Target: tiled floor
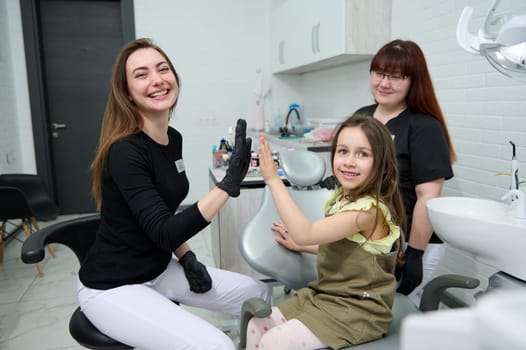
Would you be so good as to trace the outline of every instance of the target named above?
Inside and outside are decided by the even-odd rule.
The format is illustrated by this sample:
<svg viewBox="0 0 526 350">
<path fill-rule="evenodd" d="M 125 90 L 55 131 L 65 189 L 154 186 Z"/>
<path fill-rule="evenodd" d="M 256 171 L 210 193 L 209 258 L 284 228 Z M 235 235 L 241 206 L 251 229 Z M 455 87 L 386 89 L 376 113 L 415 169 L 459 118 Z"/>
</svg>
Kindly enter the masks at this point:
<svg viewBox="0 0 526 350">
<path fill-rule="evenodd" d="M 79 264 L 73 253 L 67 248 L 61 245 L 53 244 L 57 257 L 54 259 L 47 255 L 43 263 L 44 277 L 39 278 L 35 266 L 23 264 L 20 258 L 21 242 L 24 238 L 23 231 L 16 236 L 20 240 L 10 239 L 5 248 L 4 262 L 0 264 L 0 349 L 5 350 L 37 349 L 42 350 L 50 350 L 83 349 L 69 335 L 68 324 L 71 314 L 77 306 L 75 294 L 75 282 Z M 210 266 L 214 265 L 211 250 L 210 230 L 206 230 L 192 238 L 190 245 L 202 262 Z M 192 308 L 192 311 L 229 333 L 233 339 L 237 340 L 237 323 L 227 316 L 209 311 Z M 75 216 L 61 216 L 58 220 L 70 219 Z M 53 223 L 40 223 L 41 228 Z"/>
</svg>

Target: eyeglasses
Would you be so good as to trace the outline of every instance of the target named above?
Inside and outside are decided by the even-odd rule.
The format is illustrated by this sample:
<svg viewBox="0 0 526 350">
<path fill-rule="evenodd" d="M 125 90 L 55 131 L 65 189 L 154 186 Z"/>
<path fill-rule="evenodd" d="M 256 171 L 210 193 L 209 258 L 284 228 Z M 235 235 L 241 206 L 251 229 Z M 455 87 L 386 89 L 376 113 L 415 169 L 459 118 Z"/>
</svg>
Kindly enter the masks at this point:
<svg viewBox="0 0 526 350">
<path fill-rule="evenodd" d="M 401 73 L 396 73 L 388 74 L 381 71 L 373 71 L 375 70 L 371 71 L 371 76 L 373 80 L 378 82 L 383 80 L 384 77 L 393 84 L 398 84 L 407 79 L 408 77 L 407 75 L 399 74 Z"/>
</svg>

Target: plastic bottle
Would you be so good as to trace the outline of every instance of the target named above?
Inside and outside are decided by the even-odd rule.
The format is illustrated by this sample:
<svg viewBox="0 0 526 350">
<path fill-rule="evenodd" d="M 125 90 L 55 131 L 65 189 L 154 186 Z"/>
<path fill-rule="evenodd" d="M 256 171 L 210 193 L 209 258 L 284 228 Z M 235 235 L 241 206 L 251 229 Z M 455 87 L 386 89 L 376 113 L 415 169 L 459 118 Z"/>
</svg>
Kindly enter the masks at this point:
<svg viewBox="0 0 526 350">
<path fill-rule="evenodd" d="M 265 119 L 264 129 L 265 133 L 269 133 L 271 131 L 270 122 L 268 119 Z"/>
<path fill-rule="evenodd" d="M 253 151 L 252 153 L 251 151 L 251 157 L 250 164 L 251 168 L 255 169 L 259 167 L 259 157 L 257 152 Z"/>
<path fill-rule="evenodd" d="M 260 102 L 256 102 L 255 115 L 255 130 L 258 131 L 263 131 L 265 127 L 264 104 Z"/>
</svg>

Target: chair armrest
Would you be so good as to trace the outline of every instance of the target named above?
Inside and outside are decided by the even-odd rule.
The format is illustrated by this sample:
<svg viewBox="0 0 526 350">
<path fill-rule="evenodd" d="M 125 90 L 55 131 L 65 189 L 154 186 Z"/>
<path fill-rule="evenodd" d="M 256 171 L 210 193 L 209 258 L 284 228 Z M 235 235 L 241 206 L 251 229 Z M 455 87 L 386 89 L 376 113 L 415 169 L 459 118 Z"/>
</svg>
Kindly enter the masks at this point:
<svg viewBox="0 0 526 350">
<path fill-rule="evenodd" d="M 264 318 L 271 314 L 271 306 L 267 304 L 264 300 L 257 298 L 251 298 L 244 302 L 242 306 L 241 316 L 240 323 L 240 339 L 238 347 L 239 350 L 245 349 L 246 345 L 246 335 L 247 331 L 248 323 L 252 317 Z"/>
<path fill-rule="evenodd" d="M 45 248 L 46 232 L 49 232 L 44 228 L 27 237 L 22 246 L 21 254 L 21 258 L 24 263 L 28 264 L 32 264 L 37 263 L 43 260 L 45 256 Z"/>
<path fill-rule="evenodd" d="M 64 245 L 70 248 L 75 254 L 81 263 L 95 239 L 97 229 L 101 220 L 99 213 L 94 215 L 84 216 L 64 221 L 57 222 L 39 230 L 29 236 L 24 242 L 22 247 L 21 256 L 22 261 L 27 264 L 37 263 L 43 260 L 45 256 L 45 246 L 52 243 L 56 243 Z"/>
<path fill-rule="evenodd" d="M 420 303 L 420 310 L 424 312 L 427 311 L 437 310 L 440 302 L 444 302 L 448 306 L 456 308 L 467 306 L 464 302 L 447 292 L 447 289 L 452 288 L 474 289 L 480 285 L 480 281 L 478 279 L 456 274 L 447 274 L 436 277 L 426 284 L 423 289 L 423 294 Z"/>
</svg>

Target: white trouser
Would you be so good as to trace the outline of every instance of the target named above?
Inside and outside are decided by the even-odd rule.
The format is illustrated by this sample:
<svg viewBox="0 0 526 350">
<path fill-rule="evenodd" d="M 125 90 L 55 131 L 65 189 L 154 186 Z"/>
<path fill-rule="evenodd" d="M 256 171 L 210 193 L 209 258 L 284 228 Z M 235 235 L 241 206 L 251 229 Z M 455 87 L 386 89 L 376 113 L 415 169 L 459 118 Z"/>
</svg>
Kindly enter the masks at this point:
<svg viewBox="0 0 526 350">
<path fill-rule="evenodd" d="M 123 343 L 143 350 L 200 349 L 235 349 L 233 341 L 218 328 L 174 303 L 170 300 L 175 300 L 184 305 L 203 308 L 214 311 L 224 312 L 234 316 L 239 316 L 243 301 L 253 297 L 259 297 L 270 303 L 271 290 L 265 283 L 250 277 L 233 272 L 207 267 L 213 282 L 211 291 L 201 294 L 190 291 L 188 283 L 181 265 L 173 258 L 164 272 L 153 280 L 142 284 L 128 285 L 106 290 L 89 289 L 78 280 L 77 295 L 81 309 L 88 319 L 103 333 Z"/>
<path fill-rule="evenodd" d="M 423 279 L 421 284 L 412 292 L 408 295 L 415 305 L 419 307 L 421 298 L 423 292 L 423 288 L 431 279 L 435 277 L 434 274 L 438 268 L 441 262 L 444 252 L 444 244 L 436 243 L 429 243 L 426 248 L 422 259 L 423 263 Z"/>
</svg>

